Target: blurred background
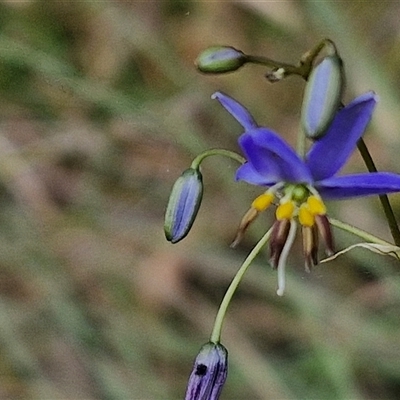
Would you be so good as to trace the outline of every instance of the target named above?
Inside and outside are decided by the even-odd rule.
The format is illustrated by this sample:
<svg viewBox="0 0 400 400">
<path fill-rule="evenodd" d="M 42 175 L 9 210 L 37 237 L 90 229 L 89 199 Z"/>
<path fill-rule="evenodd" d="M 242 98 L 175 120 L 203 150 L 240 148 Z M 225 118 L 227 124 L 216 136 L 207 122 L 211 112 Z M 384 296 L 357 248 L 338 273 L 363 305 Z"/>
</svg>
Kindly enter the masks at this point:
<svg viewBox="0 0 400 400">
<path fill-rule="evenodd" d="M 239 221 L 260 189 L 232 180 L 237 164 L 219 157 L 207 159 L 203 165 L 205 196 L 196 222 L 187 239 L 173 246 L 165 240 L 162 221 L 172 184 L 198 153 L 217 146 L 236 151 L 241 127 L 209 96 L 220 89 L 249 107 L 258 122 L 279 131 L 292 145 L 295 141 L 304 82 L 296 76 L 272 85 L 264 77 L 266 68 L 249 65 L 235 73 L 217 76 L 202 75 L 195 70 L 194 61 L 200 51 L 214 44 L 230 45 L 249 53 L 292 63 L 326 36 L 335 41 L 344 60 L 347 76 L 345 102 L 372 88 L 381 98 L 365 138 L 379 169 L 400 172 L 400 2 L 266 1 L 33 1 L 0 1 L 0 399 L 182 399 L 193 361 L 202 344 L 208 341 L 219 304 L 226 289 L 244 258 L 273 221 L 273 212 L 266 213 L 256 221 L 237 250 L 229 249 Z M 221 342 L 229 349 L 229 374 L 221 399 L 398 399 L 400 395 L 400 264 L 393 259 L 356 249 L 332 262 L 318 266 L 309 274 L 305 274 L 299 238 L 290 256 L 286 296 L 276 297 L 276 274 L 267 263 L 267 250 L 260 255 L 245 277 L 230 306 Z M 390 235 L 377 197 L 328 204 L 329 214 L 390 241 Z M 360 240 L 335 229 L 338 250 Z M 354 154 L 344 171 L 366 171 L 360 155 Z M 400 195 L 390 195 L 396 216 L 400 220 Z"/>
</svg>

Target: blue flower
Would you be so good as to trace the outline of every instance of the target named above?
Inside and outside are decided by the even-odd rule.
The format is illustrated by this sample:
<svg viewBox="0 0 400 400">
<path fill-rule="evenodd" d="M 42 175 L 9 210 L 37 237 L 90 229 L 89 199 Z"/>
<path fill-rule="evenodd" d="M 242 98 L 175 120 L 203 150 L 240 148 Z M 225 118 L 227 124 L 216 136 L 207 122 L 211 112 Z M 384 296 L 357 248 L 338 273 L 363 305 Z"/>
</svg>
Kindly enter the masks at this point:
<svg viewBox="0 0 400 400">
<path fill-rule="evenodd" d="M 298 221 L 302 227 L 304 251 L 307 271 L 318 262 L 318 233 L 324 238 L 328 253 L 333 253 L 333 239 L 323 199 L 343 199 L 396 192 L 400 191 L 400 175 L 386 172 L 364 173 L 341 176 L 337 175 L 355 149 L 357 142 L 363 134 L 370 120 L 378 98 L 372 91 L 361 95 L 345 107 L 338 111 L 323 137 L 314 143 L 303 159 L 280 137 L 268 128 L 258 126 L 248 110 L 235 100 L 217 91 L 212 97 L 218 100 L 223 106 L 243 127 L 245 131 L 239 138 L 239 144 L 247 160 L 236 172 L 236 179 L 268 188 L 265 192 L 254 201 L 251 208 L 242 221 L 235 244 L 241 237 L 243 232 L 259 212 L 263 211 L 277 199 L 276 221 L 273 228 L 270 244 L 272 266 L 278 269 L 278 294 L 282 295 L 285 287 L 284 272 L 287 255 L 293 242 Z"/>
</svg>

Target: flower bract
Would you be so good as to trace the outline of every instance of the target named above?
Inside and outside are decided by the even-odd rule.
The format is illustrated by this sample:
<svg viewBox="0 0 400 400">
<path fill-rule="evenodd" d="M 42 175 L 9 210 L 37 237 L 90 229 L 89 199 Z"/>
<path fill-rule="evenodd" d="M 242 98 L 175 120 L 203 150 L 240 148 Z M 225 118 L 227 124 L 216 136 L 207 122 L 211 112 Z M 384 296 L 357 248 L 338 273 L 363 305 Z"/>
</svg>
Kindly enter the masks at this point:
<svg viewBox="0 0 400 400">
<path fill-rule="evenodd" d="M 267 128 L 258 125 L 247 109 L 235 100 L 218 91 L 212 97 L 218 100 L 222 105 L 244 128 L 244 132 L 239 138 L 239 144 L 247 161 L 236 171 L 236 179 L 260 186 L 265 187 L 266 191 L 255 200 L 251 208 L 254 212 L 245 214 L 251 216 L 251 220 L 260 212 L 265 210 L 275 199 L 277 204 L 276 218 L 270 243 L 271 255 L 271 265 L 278 270 L 278 294 L 283 294 L 285 285 L 284 271 L 287 254 L 293 242 L 297 223 L 301 226 L 303 237 L 303 246 L 307 271 L 318 262 L 318 236 L 322 236 L 329 254 L 333 253 L 333 239 L 324 201 L 390 193 L 400 191 L 400 175 L 388 172 L 362 173 L 342 176 L 338 174 L 354 150 L 358 141 L 365 131 L 377 102 L 377 96 L 372 92 L 365 93 L 337 112 L 327 129 L 324 136 L 313 144 L 304 158 L 300 157 L 279 135 Z M 241 224 L 243 229 L 238 232 L 240 238 L 251 221 L 245 220 Z"/>
</svg>

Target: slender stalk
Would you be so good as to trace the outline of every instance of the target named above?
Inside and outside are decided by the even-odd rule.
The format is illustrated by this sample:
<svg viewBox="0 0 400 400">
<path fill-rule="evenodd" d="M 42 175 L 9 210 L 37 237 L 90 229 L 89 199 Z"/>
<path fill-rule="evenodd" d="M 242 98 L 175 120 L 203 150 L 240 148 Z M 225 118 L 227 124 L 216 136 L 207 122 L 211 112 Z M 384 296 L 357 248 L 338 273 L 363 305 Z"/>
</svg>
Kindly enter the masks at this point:
<svg viewBox="0 0 400 400">
<path fill-rule="evenodd" d="M 293 74 L 302 75 L 302 72 L 300 66 L 298 66 L 281 62 L 276 61 L 268 58 L 266 57 L 259 56 L 245 55 L 246 59 L 246 62 L 257 64 L 269 67 L 270 68 L 279 69 L 281 68 L 285 70 L 285 75 L 289 75 Z"/>
<path fill-rule="evenodd" d="M 306 150 L 306 136 L 304 130 L 300 127 L 297 138 L 296 149 L 297 154 L 302 158 L 305 158 Z"/>
<path fill-rule="evenodd" d="M 357 236 L 366 241 L 367 242 L 383 245 L 391 245 L 392 247 L 392 243 L 388 242 L 377 237 L 361 229 L 360 229 L 336 219 L 332 218 L 329 218 L 329 220 L 330 224 L 340 229 Z"/>
<path fill-rule="evenodd" d="M 248 268 L 265 244 L 267 243 L 270 237 L 272 231 L 271 227 L 264 235 L 257 244 L 252 250 L 245 260 L 241 266 L 233 279 L 230 284 L 225 294 L 218 311 L 211 336 L 210 341 L 217 344 L 220 340 L 221 333 L 223 321 L 227 311 L 227 309 L 237 288 L 243 277 Z"/>
<path fill-rule="evenodd" d="M 315 59 L 322 50 L 325 49 L 336 52 L 336 48 L 333 42 L 328 39 L 324 39 L 316 46 L 302 56 L 298 65 L 289 64 L 276 61 L 266 57 L 259 56 L 245 55 L 246 58 L 246 62 L 250 63 L 263 65 L 273 69 L 276 71 L 281 70 L 283 76 L 276 75 L 273 73 L 266 76 L 272 81 L 280 80 L 283 77 L 291 75 L 298 75 L 307 80 L 312 68 L 313 63 Z"/>
<path fill-rule="evenodd" d="M 198 169 L 199 166 L 204 159 L 210 156 L 219 155 L 227 157 L 232 159 L 235 160 L 241 164 L 245 163 L 245 159 L 241 156 L 235 152 L 223 149 L 210 149 L 200 154 L 192 161 L 191 168 L 196 169 Z"/>
</svg>

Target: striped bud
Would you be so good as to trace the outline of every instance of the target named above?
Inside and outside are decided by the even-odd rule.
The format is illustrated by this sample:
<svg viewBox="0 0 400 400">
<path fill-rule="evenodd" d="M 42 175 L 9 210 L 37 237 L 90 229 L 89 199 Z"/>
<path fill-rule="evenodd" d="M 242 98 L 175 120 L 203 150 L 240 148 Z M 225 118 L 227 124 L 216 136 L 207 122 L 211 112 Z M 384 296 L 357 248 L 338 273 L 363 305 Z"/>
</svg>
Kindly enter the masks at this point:
<svg viewBox="0 0 400 400">
<path fill-rule="evenodd" d="M 164 229 L 167 240 L 176 243 L 181 240 L 187 235 L 191 228 L 197 215 L 197 213 L 201 203 L 203 192 L 203 187 L 202 176 L 199 170 L 190 168 L 185 171 L 182 174 L 174 184 L 166 211 L 165 218 Z"/>
<path fill-rule="evenodd" d="M 192 372 L 189 379 L 186 393 L 185 400 L 217 400 L 221 392 L 227 376 L 227 363 L 228 353 L 226 349 L 222 344 L 209 342 L 202 347 L 195 360 Z"/>
<path fill-rule="evenodd" d="M 312 70 L 309 76 L 305 89 L 302 107 L 301 116 L 302 126 L 307 137 L 315 140 L 320 138 L 325 134 L 328 127 L 335 115 L 340 105 L 344 82 L 344 74 L 342 61 L 338 55 L 331 55 L 326 57 L 316 66 Z"/>
<path fill-rule="evenodd" d="M 214 46 L 207 49 L 200 54 L 197 59 L 195 63 L 199 71 L 206 73 L 223 73 L 235 71 L 247 62 L 247 58 L 244 53 L 229 46 Z"/>
</svg>

